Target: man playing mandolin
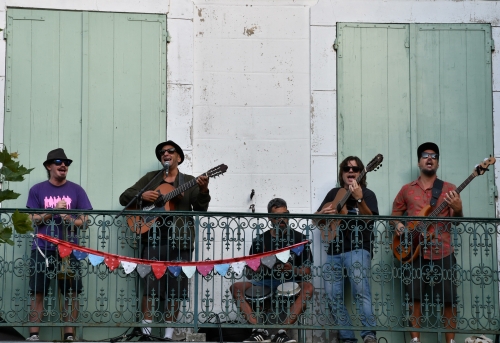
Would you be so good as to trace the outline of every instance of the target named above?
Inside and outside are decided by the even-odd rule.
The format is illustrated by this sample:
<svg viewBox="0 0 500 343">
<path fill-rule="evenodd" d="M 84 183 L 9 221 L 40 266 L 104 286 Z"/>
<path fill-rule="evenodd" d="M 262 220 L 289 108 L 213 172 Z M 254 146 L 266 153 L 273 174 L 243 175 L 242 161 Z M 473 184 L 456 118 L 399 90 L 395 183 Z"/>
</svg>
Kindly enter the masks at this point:
<svg viewBox="0 0 500 343">
<path fill-rule="evenodd" d="M 364 343 L 377 343 L 376 332 L 370 328 L 377 325 L 372 310 L 371 293 L 368 272 L 371 268 L 371 257 L 373 234 L 373 221 L 365 222 L 354 219 L 347 221 L 334 221 L 321 228 L 328 233 L 322 233 L 323 239 L 327 238 L 328 246 L 326 262 L 330 265 L 328 272 L 331 276 L 325 276 L 325 290 L 329 298 L 332 314 L 337 325 L 346 326 L 352 326 L 351 320 L 344 303 L 344 267 L 349 277 L 354 301 L 359 302 L 355 307 L 361 310 L 359 316 L 362 324 L 366 329 L 360 333 Z M 339 181 L 341 187 L 330 190 L 315 214 L 338 214 L 337 205 L 346 199 L 345 203 L 340 212 L 341 214 L 358 215 L 378 215 L 378 205 L 376 195 L 370 189 L 366 188 L 366 174 L 361 176 L 365 168 L 361 160 L 355 156 L 349 156 L 342 161 L 339 168 Z M 344 343 L 357 342 L 353 330 L 339 330 L 339 339 Z"/>
<path fill-rule="evenodd" d="M 191 181 L 194 187 L 184 189 L 183 193 L 171 200 L 166 204 L 159 204 L 171 210 L 174 208 L 179 211 L 207 211 L 210 200 L 208 185 L 209 181 L 208 176 L 195 177 L 181 173 L 177 167 L 185 160 L 183 150 L 174 142 L 170 140 L 157 145 L 155 152 L 157 159 L 164 165 L 168 164 L 168 176 L 164 171 L 141 195 L 142 204 L 141 208 L 161 199 L 160 193 L 164 194 Z M 142 258 L 150 260 L 171 261 L 191 261 L 195 240 L 195 232 L 192 218 L 183 216 L 162 216 L 157 218 L 154 225 L 140 237 L 143 243 Z M 153 275 L 148 275 L 144 291 L 142 304 L 143 320 L 144 324 L 152 323 L 154 296 L 166 301 L 165 316 L 166 326 L 164 338 L 168 340 L 172 339 L 173 327 L 168 327 L 168 323 L 172 323 L 177 317 L 181 304 L 182 298 L 188 296 L 188 279 L 181 274 L 174 277 L 168 270 L 161 279 L 157 281 Z M 143 176 L 138 182 L 122 193 L 119 200 L 123 206 L 127 205 L 140 191 L 149 182 L 154 178 L 158 171 L 152 171 Z M 151 334 L 151 327 L 143 327 L 142 332 L 147 335 Z"/>
<path fill-rule="evenodd" d="M 420 269 L 422 277 L 416 280 L 407 275 L 411 280 L 405 284 L 405 291 L 409 296 L 413 306 L 410 320 L 413 327 L 419 328 L 422 314 L 421 299 L 428 299 L 434 303 L 439 298 L 439 302 L 444 302 L 444 316 L 446 320 L 445 325 L 447 329 L 456 329 L 456 311 L 453 305 L 454 299 L 457 293 L 457 288 L 451 279 L 456 279 L 453 272 L 456 261 L 451 243 L 451 237 L 448 225 L 443 224 L 430 227 L 418 228 L 417 237 L 428 237 L 423 242 L 419 243 L 421 252 L 412 262 L 412 270 Z M 417 180 L 403 186 L 397 195 L 393 203 L 392 216 L 401 216 L 405 214 L 409 216 L 427 216 L 426 210 L 445 202 L 449 205 L 436 216 L 443 217 L 463 217 L 462 202 L 454 184 L 446 182 L 440 182 L 436 175 L 439 165 L 439 147 L 434 143 L 428 142 L 420 145 L 417 150 L 418 164 L 420 175 Z M 394 220 L 395 234 L 401 238 L 405 237 L 405 223 Z M 438 280 L 425 278 L 425 273 L 434 270 L 439 270 L 439 275 L 444 279 Z M 411 343 L 420 343 L 420 332 L 411 332 Z M 447 332 L 446 337 L 446 343 L 454 343 L 454 333 Z M 433 206 L 430 205 L 434 196 Z M 427 234 L 432 234 L 431 238 Z"/>
</svg>

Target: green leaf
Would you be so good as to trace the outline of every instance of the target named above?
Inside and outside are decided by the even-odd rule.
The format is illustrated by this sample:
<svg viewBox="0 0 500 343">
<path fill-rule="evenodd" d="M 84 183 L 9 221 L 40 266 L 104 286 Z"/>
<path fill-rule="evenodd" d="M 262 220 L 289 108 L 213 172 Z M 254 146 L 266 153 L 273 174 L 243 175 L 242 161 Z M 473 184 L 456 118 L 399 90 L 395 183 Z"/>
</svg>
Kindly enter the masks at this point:
<svg viewBox="0 0 500 343">
<path fill-rule="evenodd" d="M 4 201 L 5 200 L 12 200 L 17 199 L 20 195 L 20 194 L 8 189 L 6 190 L 1 190 L 0 193 L 0 202 Z"/>
<path fill-rule="evenodd" d="M 14 242 L 10 239 L 12 235 L 12 228 L 8 227 L 0 227 L 0 243 L 6 243 L 10 245 L 14 245 Z"/>
<path fill-rule="evenodd" d="M 16 232 L 23 234 L 28 232 L 33 231 L 32 224 L 31 220 L 28 214 L 24 213 L 20 213 L 17 209 L 12 215 L 12 221 L 14 225 Z"/>
<path fill-rule="evenodd" d="M 35 168 L 28 169 L 21 165 L 22 166 L 16 166 L 17 169 L 3 168 L 2 169 L 2 173 L 3 173 L 5 177 L 4 181 L 12 181 L 19 182 L 24 180 L 24 175 L 28 174 Z"/>
</svg>

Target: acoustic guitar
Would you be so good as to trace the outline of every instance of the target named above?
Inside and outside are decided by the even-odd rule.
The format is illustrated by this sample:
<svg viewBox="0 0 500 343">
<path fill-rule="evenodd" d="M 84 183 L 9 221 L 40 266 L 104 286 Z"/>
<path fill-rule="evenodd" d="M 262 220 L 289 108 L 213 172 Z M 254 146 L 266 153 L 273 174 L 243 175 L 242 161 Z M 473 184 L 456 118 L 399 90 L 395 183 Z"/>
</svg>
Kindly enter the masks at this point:
<svg viewBox="0 0 500 343">
<path fill-rule="evenodd" d="M 142 208 L 142 210 L 150 212 L 151 214 L 136 216 L 127 216 L 127 222 L 130 229 L 137 234 L 142 234 L 147 232 L 155 223 L 161 212 L 171 211 L 175 210 L 175 201 L 172 200 L 187 190 L 197 185 L 197 179 L 201 176 L 205 176 L 212 178 L 224 174 L 228 168 L 226 164 L 221 164 L 216 167 L 209 170 L 203 174 L 183 184 L 176 188 L 169 184 L 165 183 L 162 184 L 155 189 L 160 195 L 153 204 Z M 137 208 L 127 208 L 132 210 Z"/>
<path fill-rule="evenodd" d="M 428 232 L 432 227 L 431 225 L 422 223 L 421 221 L 411 221 L 405 226 L 409 233 L 404 233 L 399 236 L 394 233 L 392 248 L 395 258 L 404 263 L 409 263 L 416 259 L 420 255 L 421 247 L 421 243 L 424 239 L 423 233 L 427 232 L 425 237 L 427 241 L 434 239 L 436 235 Z M 476 177 L 483 174 L 488 170 L 488 166 L 493 165 L 496 161 L 495 157 L 490 157 L 485 159 L 481 164 L 477 165 L 469 176 L 455 191 L 459 193 Z M 429 205 L 426 206 L 419 212 L 418 216 L 427 217 L 435 217 L 448 206 L 448 202 L 444 201 L 434 209 Z"/>
<path fill-rule="evenodd" d="M 333 201 L 327 203 L 321 208 L 323 209 L 331 205 L 333 205 L 336 209 L 338 214 L 347 214 L 347 208 L 345 204 L 353 192 L 344 188 L 340 188 L 337 193 Z M 383 154 L 377 154 L 366 166 L 360 173 L 360 174 L 355 181 L 359 184 L 367 172 L 375 171 L 381 167 L 381 163 L 383 160 Z M 324 228 L 321 232 L 322 237 L 323 241 L 332 241 L 336 236 L 336 228 L 340 221 L 338 220 L 333 220 L 330 224 L 328 229 Z M 326 226 L 326 220 L 320 220 L 318 225 Z"/>
</svg>

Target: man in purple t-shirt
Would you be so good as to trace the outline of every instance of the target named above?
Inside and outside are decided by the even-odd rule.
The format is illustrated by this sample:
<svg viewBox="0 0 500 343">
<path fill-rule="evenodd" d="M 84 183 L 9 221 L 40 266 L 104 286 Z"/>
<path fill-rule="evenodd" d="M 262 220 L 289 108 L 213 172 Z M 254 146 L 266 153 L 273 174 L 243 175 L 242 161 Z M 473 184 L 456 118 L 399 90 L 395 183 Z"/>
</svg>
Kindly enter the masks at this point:
<svg viewBox="0 0 500 343">
<path fill-rule="evenodd" d="M 49 180 L 36 184 L 30 189 L 27 202 L 27 207 L 33 209 L 49 209 L 46 213 L 30 215 L 34 226 L 35 232 L 67 240 L 73 243 L 77 243 L 77 229 L 85 225 L 88 216 L 62 213 L 57 210 L 72 210 L 76 209 L 91 210 L 92 206 L 85 191 L 82 187 L 66 179 L 72 160 L 67 158 L 63 149 L 59 148 L 49 152 L 46 160 L 43 164 L 47 171 Z M 35 238 L 33 242 L 30 263 L 30 289 L 35 295 L 31 296 L 30 319 L 32 323 L 40 322 L 43 310 L 43 300 L 48 291 L 50 280 L 54 279 L 60 269 L 61 260 L 56 252 L 56 246 L 44 240 Z M 59 289 L 67 300 L 71 295 L 71 301 L 65 300 L 63 315 L 65 321 L 75 321 L 78 315 L 78 294 L 82 292 L 82 287 L 80 262 L 71 254 L 69 260 L 72 272 L 70 277 L 58 278 Z M 30 327 L 30 334 L 27 340 L 32 341 L 39 341 L 39 327 Z M 64 339 L 68 341 L 74 341 L 73 328 L 66 325 Z M 48 267 L 45 262 L 46 258 L 49 262 Z"/>
</svg>

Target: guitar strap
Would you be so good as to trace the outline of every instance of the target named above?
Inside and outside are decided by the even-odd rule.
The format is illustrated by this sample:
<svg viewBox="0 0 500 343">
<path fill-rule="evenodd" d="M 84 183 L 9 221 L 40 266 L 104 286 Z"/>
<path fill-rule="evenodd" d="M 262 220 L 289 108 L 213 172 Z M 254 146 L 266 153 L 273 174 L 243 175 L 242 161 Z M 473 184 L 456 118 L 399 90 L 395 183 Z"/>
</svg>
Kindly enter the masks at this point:
<svg viewBox="0 0 500 343">
<path fill-rule="evenodd" d="M 432 197 L 430 201 L 430 205 L 433 207 L 435 207 L 438 199 L 441 194 L 443 188 L 444 182 L 441 180 L 437 178 L 436 179 L 433 184 L 432 193 Z"/>
<path fill-rule="evenodd" d="M 179 174 L 179 180 L 178 187 L 182 185 L 183 183 L 184 185 L 184 173 L 183 175 L 180 171 Z"/>
</svg>

